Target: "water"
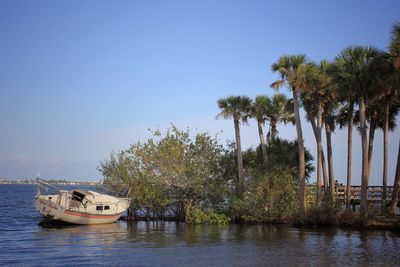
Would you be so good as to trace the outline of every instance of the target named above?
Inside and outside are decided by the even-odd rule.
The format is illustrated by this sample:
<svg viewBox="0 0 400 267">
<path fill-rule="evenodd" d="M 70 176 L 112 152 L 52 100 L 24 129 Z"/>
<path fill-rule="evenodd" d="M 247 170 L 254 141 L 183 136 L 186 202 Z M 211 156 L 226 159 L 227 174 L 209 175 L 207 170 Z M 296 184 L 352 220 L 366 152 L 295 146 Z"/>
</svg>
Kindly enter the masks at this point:
<svg viewBox="0 0 400 267">
<path fill-rule="evenodd" d="M 105 225 L 60 227 L 46 228 L 38 225 L 39 218 L 33 207 L 34 186 L 30 185 L 0 185 L 0 266 L 75 266 L 79 265 L 122 266 L 268 266 L 274 265 L 307 266 L 339 266 L 362 265 L 395 266 L 400 263 L 400 236 L 386 231 L 358 231 L 334 228 L 324 229 L 301 229 L 284 226 L 260 225 L 242 226 L 232 225 L 227 227 L 207 226 L 193 226 L 168 222 L 164 223 L 146 222 L 129 223 L 121 222 Z"/>
</svg>

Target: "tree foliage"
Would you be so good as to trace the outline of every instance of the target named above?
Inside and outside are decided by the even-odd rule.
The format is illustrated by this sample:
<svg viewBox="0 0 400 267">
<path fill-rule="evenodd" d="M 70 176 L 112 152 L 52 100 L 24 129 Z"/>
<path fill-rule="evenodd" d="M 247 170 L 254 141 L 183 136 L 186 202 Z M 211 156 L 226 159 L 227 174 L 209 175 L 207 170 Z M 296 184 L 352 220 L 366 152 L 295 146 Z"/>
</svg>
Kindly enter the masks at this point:
<svg viewBox="0 0 400 267">
<path fill-rule="evenodd" d="M 128 189 L 132 199 L 131 212 L 133 216 L 151 219 L 162 219 L 166 217 L 189 223 L 206 223 L 225 224 L 229 222 L 230 218 L 251 221 L 288 220 L 292 218 L 297 211 L 296 204 L 298 165 L 298 158 L 297 143 L 277 138 L 267 145 L 268 165 L 264 165 L 260 146 L 256 149 L 250 148 L 243 153 L 245 180 L 243 195 L 238 196 L 235 191 L 237 180 L 237 167 L 235 144 L 231 141 L 225 147 L 219 144 L 216 139 L 205 133 L 199 133 L 191 137 L 189 130 L 183 131 L 173 126 L 164 135 L 157 131 L 152 132 L 153 137 L 145 142 L 133 144 L 129 149 L 116 153 L 111 154 L 109 159 L 101 162 L 99 169 L 105 177 L 104 185 L 113 190 L 119 191 Z M 307 177 L 313 170 L 311 154 L 306 149 Z"/>
<path fill-rule="evenodd" d="M 128 186 L 133 200 L 132 205 L 137 214 L 144 213 L 150 217 L 162 217 L 166 214 L 172 215 L 179 220 L 185 220 L 185 217 L 193 207 L 199 208 L 204 212 L 211 212 L 223 210 L 227 189 L 227 182 L 222 176 L 223 172 L 219 164 L 225 149 L 217 143 L 216 139 L 205 133 L 199 133 L 191 141 L 189 130 L 182 131 L 172 126 L 163 137 L 159 131 L 153 131 L 153 138 L 144 143 L 136 143 L 128 149 L 117 154 L 112 154 L 109 160 L 102 162 L 99 168 L 105 178 L 104 184 L 114 188 L 118 185 Z"/>
</svg>

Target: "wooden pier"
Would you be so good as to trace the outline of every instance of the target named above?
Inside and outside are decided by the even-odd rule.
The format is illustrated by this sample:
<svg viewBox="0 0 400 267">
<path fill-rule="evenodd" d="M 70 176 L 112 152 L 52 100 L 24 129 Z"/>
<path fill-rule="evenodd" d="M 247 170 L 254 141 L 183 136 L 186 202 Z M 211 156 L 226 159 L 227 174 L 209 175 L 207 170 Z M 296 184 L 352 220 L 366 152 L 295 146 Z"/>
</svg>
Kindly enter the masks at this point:
<svg viewBox="0 0 400 267">
<path fill-rule="evenodd" d="M 368 186 L 368 197 L 367 199 L 369 204 L 373 205 L 374 204 L 378 204 L 382 203 L 383 187 L 381 186 Z M 350 191 L 350 204 L 354 210 L 357 205 L 360 205 L 361 197 L 361 186 L 351 186 Z M 307 185 L 307 201 L 309 206 L 313 206 L 316 201 L 316 185 Z M 336 199 L 341 201 L 346 202 L 346 185 L 339 185 L 335 187 L 335 193 Z M 386 203 L 388 206 L 392 198 L 393 186 L 386 186 Z M 397 205 L 400 208 L 400 193 L 399 196 L 399 201 Z M 321 191 L 323 194 L 324 189 L 322 186 Z"/>
</svg>

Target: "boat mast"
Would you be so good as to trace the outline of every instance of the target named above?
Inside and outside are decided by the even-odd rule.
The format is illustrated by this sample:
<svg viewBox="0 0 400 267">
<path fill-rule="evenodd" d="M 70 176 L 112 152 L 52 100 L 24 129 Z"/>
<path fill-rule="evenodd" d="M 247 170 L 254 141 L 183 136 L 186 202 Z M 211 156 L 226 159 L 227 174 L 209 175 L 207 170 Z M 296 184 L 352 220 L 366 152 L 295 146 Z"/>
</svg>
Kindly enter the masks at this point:
<svg viewBox="0 0 400 267">
<path fill-rule="evenodd" d="M 40 186 L 40 178 L 37 176 L 35 179 L 36 188 L 35 189 L 35 195 L 36 197 L 41 195 Z"/>
</svg>

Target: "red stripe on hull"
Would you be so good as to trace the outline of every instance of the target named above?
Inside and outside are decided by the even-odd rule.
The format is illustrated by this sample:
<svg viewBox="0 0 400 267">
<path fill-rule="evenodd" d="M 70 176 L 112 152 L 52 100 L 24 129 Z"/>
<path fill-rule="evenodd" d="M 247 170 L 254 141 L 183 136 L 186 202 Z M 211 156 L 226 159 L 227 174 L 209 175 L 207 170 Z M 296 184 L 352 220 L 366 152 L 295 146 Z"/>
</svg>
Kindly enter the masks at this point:
<svg viewBox="0 0 400 267">
<path fill-rule="evenodd" d="M 83 213 L 69 210 L 65 210 L 64 213 L 70 215 L 80 217 L 92 218 L 99 219 L 111 219 L 109 218 L 120 216 L 120 214 L 108 215 L 99 215 Z"/>
</svg>

